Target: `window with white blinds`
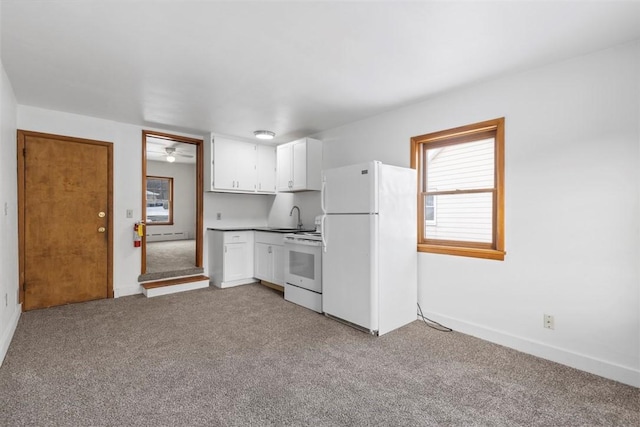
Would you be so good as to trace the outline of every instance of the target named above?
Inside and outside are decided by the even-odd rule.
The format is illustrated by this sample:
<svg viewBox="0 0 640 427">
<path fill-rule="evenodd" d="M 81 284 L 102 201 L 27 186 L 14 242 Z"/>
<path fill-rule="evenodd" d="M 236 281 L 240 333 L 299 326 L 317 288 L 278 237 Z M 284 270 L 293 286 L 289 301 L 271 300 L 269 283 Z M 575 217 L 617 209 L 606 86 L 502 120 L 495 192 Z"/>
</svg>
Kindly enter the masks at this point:
<svg viewBox="0 0 640 427">
<path fill-rule="evenodd" d="M 419 183 L 419 199 L 418 250 L 425 252 L 436 252 L 496 259 L 504 259 L 504 198 L 503 194 L 504 148 L 504 118 L 412 138 L 412 166 L 418 169 Z"/>
</svg>

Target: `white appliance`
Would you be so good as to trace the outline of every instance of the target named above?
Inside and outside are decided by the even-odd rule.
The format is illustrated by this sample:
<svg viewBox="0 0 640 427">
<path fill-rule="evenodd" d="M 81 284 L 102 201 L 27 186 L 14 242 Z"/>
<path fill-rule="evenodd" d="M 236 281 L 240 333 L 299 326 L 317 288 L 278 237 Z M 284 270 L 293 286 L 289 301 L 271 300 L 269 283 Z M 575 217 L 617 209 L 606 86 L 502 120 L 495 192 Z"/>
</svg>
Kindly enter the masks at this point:
<svg viewBox="0 0 640 427">
<path fill-rule="evenodd" d="M 318 231 L 289 234 L 284 235 L 285 261 L 285 276 L 284 299 L 303 306 L 322 314 L 322 237 Z"/>
<path fill-rule="evenodd" d="M 417 292 L 417 211 L 416 170 L 387 165 L 375 161 L 368 163 L 348 166 L 323 171 L 323 183 L 321 199 L 323 214 L 322 232 L 324 248 L 322 263 L 323 294 L 322 305 L 326 315 L 376 335 L 384 334 L 416 320 Z"/>
</svg>

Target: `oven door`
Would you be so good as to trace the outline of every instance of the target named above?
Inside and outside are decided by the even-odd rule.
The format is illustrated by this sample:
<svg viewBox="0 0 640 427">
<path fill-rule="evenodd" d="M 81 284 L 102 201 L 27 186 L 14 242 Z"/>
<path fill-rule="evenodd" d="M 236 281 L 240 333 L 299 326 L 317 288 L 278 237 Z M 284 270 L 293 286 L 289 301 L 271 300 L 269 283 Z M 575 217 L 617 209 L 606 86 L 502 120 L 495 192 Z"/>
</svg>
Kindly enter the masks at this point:
<svg viewBox="0 0 640 427">
<path fill-rule="evenodd" d="M 321 278 L 322 270 L 321 266 L 322 248 L 322 243 L 317 241 L 286 239 L 284 244 L 285 250 L 285 282 L 288 284 L 313 291 L 318 293 L 322 293 L 322 282 Z"/>
</svg>

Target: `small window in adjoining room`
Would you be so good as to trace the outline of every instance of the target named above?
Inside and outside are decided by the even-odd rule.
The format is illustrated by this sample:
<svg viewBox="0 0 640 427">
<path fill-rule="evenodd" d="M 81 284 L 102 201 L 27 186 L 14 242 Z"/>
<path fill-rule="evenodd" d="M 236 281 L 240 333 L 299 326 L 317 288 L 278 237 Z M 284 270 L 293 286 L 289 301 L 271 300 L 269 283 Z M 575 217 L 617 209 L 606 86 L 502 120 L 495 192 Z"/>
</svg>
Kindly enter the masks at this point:
<svg viewBox="0 0 640 427">
<path fill-rule="evenodd" d="M 504 246 L 504 117 L 479 123 L 411 138 L 412 154 L 411 165 L 418 171 L 418 251 L 428 252 L 503 260 L 505 255 Z"/>
<path fill-rule="evenodd" d="M 146 176 L 146 225 L 173 225 L 173 178 L 169 177 Z"/>
</svg>

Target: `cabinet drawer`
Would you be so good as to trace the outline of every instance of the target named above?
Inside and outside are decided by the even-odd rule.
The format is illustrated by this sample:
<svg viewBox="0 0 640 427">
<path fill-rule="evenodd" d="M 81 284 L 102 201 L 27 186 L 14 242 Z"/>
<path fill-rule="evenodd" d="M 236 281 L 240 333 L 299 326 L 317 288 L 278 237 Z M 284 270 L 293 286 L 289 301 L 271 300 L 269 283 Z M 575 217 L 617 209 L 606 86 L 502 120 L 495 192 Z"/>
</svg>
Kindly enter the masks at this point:
<svg viewBox="0 0 640 427">
<path fill-rule="evenodd" d="M 282 246 L 284 241 L 284 234 L 280 233 L 266 232 L 255 231 L 255 243 L 264 243 L 270 245 L 278 245 Z"/>
<path fill-rule="evenodd" d="M 245 243 L 251 241 L 250 236 L 253 231 L 240 231 L 236 232 L 224 232 L 224 236 L 223 240 L 224 244 L 239 243 Z"/>
</svg>

